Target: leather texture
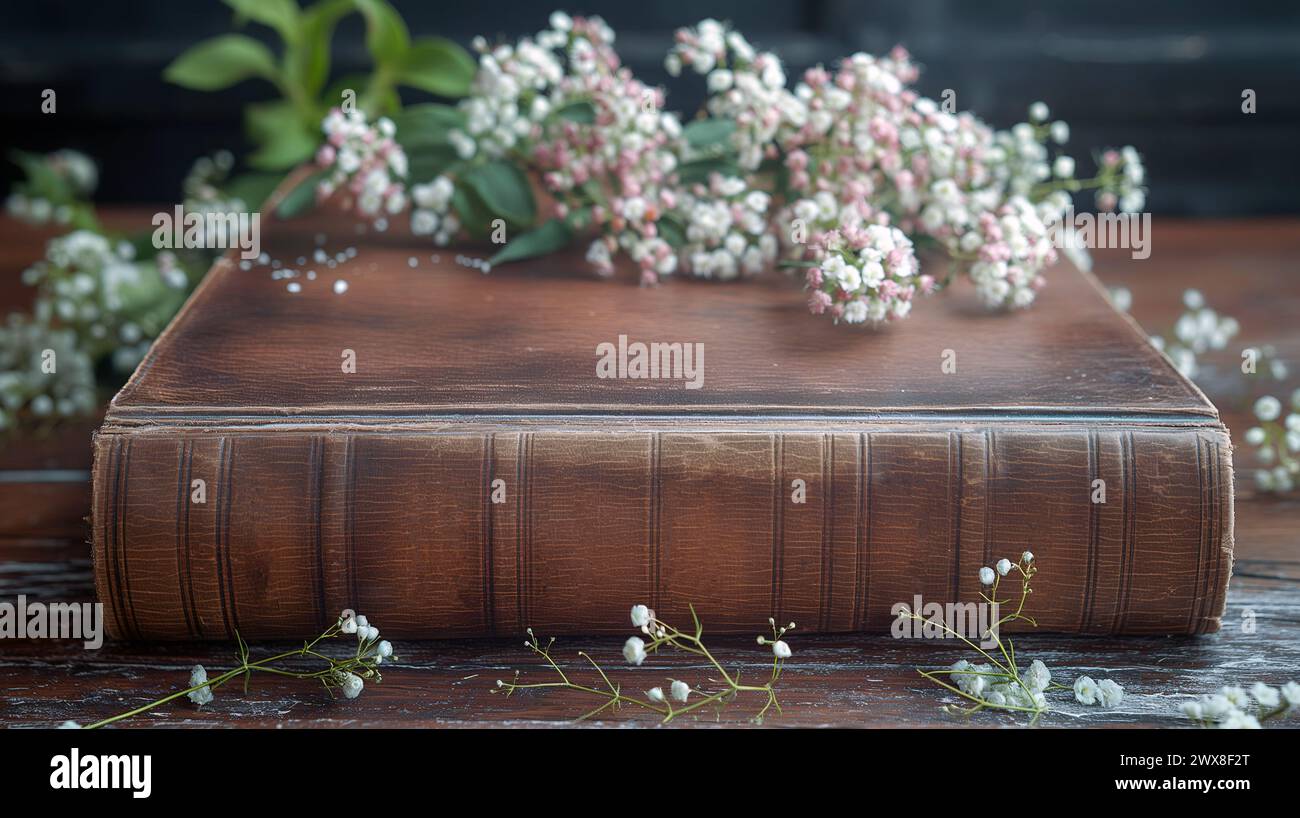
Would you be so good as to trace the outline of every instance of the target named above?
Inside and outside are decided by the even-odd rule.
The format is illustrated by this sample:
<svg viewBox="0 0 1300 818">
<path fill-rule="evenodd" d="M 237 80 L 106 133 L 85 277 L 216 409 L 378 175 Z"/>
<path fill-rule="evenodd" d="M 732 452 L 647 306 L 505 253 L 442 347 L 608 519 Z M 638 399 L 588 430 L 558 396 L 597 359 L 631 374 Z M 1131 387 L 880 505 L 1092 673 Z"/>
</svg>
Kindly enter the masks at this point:
<svg viewBox="0 0 1300 818">
<path fill-rule="evenodd" d="M 1098 633 L 1199 633 L 1218 629 L 1232 560 L 1232 445 L 1214 407 L 1109 305 L 1092 278 L 1064 265 L 1052 270 L 1039 304 L 1016 315 L 988 315 L 964 286 L 928 299 L 905 321 L 878 331 L 837 326 L 807 315 L 799 285 L 778 271 L 738 285 L 674 280 L 652 290 L 588 275 L 577 252 L 480 272 L 406 235 L 355 237 L 324 216 L 271 227 L 263 248 L 289 266 L 313 253 L 316 233 L 347 236 L 357 256 L 292 293 L 264 267 L 243 271 L 231 257 L 218 263 L 115 400 L 95 441 L 93 543 L 96 584 L 112 635 L 138 639 L 301 638 L 351 606 L 399 638 L 623 631 L 631 604 L 642 602 L 678 621 L 692 602 L 711 632 L 761 632 L 769 615 L 818 631 L 885 631 L 897 602 L 978 600 L 978 568 L 1032 549 L 1040 565 L 1030 610 L 1044 630 Z M 703 388 L 686 390 L 683 380 L 598 379 L 597 345 L 629 341 L 704 344 Z M 356 373 L 341 371 L 343 349 L 355 352 Z M 195 479 L 205 484 L 205 503 L 191 499 Z M 1093 503 L 1097 480 L 1105 481 L 1106 503 Z M 331 291 L 334 277 L 349 281 L 345 295 Z"/>
</svg>

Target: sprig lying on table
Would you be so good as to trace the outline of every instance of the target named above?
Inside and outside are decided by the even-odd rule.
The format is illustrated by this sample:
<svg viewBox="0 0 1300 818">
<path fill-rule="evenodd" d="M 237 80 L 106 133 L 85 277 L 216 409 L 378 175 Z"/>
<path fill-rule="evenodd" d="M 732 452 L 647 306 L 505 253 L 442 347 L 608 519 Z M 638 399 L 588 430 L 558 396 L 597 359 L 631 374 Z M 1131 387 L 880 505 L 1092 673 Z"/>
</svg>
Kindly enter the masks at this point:
<svg viewBox="0 0 1300 818">
<path fill-rule="evenodd" d="M 521 673 L 517 670 L 512 681 L 497 680 L 495 690 L 509 696 L 520 690 L 561 689 L 573 690 L 604 700 L 600 705 L 580 716 L 577 721 L 589 719 L 609 709 L 618 709 L 627 704 L 660 714 L 665 723 L 688 713 L 712 706 L 720 710 L 744 693 L 759 693 L 766 700 L 752 719 L 760 723 L 770 710 L 781 711 L 775 688 L 791 650 L 783 636 L 796 627 L 794 622 L 779 627 L 771 617 L 772 637 L 758 636 L 757 644 L 771 647 L 773 657 L 767 681 L 758 685 L 741 684 L 741 669 L 728 672 L 703 643 L 703 628 L 692 606 L 693 632 L 684 632 L 660 620 L 648 606 L 637 604 L 631 610 L 632 622 L 650 641 L 634 635 L 624 643 L 623 656 L 629 664 L 640 666 L 648 656 L 663 647 L 669 647 L 704 658 L 718 675 L 706 685 L 693 685 L 683 680 L 668 678 L 668 693 L 660 686 L 651 687 L 642 697 L 625 694 L 622 685 L 612 681 L 604 669 L 587 652 L 579 651 L 578 655 L 587 660 L 600 677 L 602 686 L 576 683 L 552 657 L 553 637 L 544 646 L 530 627 L 525 645 L 548 664 L 560 678 L 557 682 L 519 683 Z"/>
<path fill-rule="evenodd" d="M 342 612 L 337 621 L 316 637 L 299 648 L 252 661 L 248 646 L 236 632 L 238 666 L 210 678 L 203 665 L 194 665 L 188 687 L 121 714 L 86 725 L 86 729 L 99 728 L 143 713 L 182 697 L 187 697 L 198 707 L 213 701 L 213 690 L 243 675 L 245 694 L 253 671 L 298 679 L 318 680 L 333 695 L 336 688 L 346 698 L 351 699 L 361 695 L 366 680 L 383 681 L 378 667 L 394 656 L 391 642 L 379 639 L 379 629 L 369 624 L 366 617 L 347 609 Z M 322 652 L 321 643 L 344 635 L 357 636 L 356 652 L 343 658 L 335 658 Z M 287 669 L 276 665 L 295 658 L 324 664 L 313 670 Z M 65 722 L 64 727 L 80 727 L 74 722 Z"/>
<path fill-rule="evenodd" d="M 1025 550 L 1016 564 L 1003 557 L 992 567 L 982 567 L 979 572 L 981 600 L 996 612 L 1015 601 L 1015 610 L 996 619 L 978 638 L 994 643 L 988 649 L 940 619 L 927 619 L 918 612 L 903 610 L 899 615 L 937 628 L 948 636 L 960 639 L 986 661 L 975 663 L 962 659 L 947 668 L 917 669 L 920 675 L 969 701 L 970 705 L 948 704 L 944 710 L 969 716 L 986 709 L 1031 715 L 1032 726 L 1049 710 L 1048 691 L 1073 690 L 1075 700 L 1081 704 L 1113 708 L 1121 703 L 1124 693 L 1120 685 L 1108 678 L 1097 682 L 1085 675 L 1077 679 L 1072 688 L 1052 681 L 1052 673 L 1042 661 L 1036 659 L 1022 668 L 1017 658 L 1013 640 L 1001 638 L 1001 630 L 1004 625 L 1018 620 L 1036 628 L 1037 622 L 1023 611 L 1032 591 L 1030 583 L 1038 569 L 1032 552 Z M 1000 582 L 1014 572 L 1020 575 L 1021 586 L 1018 601 L 1013 597 L 999 599 Z"/>
</svg>

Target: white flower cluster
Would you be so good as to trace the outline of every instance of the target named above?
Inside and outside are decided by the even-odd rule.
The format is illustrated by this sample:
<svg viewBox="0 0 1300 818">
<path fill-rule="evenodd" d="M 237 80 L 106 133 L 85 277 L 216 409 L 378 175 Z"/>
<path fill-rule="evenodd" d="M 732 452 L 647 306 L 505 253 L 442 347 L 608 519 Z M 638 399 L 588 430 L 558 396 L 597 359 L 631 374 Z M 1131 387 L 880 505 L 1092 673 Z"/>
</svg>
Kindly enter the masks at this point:
<svg viewBox="0 0 1300 818">
<path fill-rule="evenodd" d="M 189 683 L 190 687 L 197 687 L 186 695 L 195 705 L 200 707 L 213 701 L 214 697 L 211 687 L 207 685 L 208 677 L 205 667 L 197 663 L 192 669 Z"/>
<path fill-rule="evenodd" d="M 6 198 L 6 211 L 12 216 L 30 224 L 39 225 L 50 223 L 66 225 L 73 221 L 76 201 L 90 198 L 98 185 L 98 169 L 96 163 L 86 155 L 73 149 L 62 149 L 30 161 L 41 161 L 48 172 L 43 184 L 32 178 L 27 185 L 21 185 Z M 52 181 L 54 189 L 49 189 Z"/>
<path fill-rule="evenodd" d="M 364 114 L 355 109 L 345 113 L 339 109 L 332 109 L 321 124 L 327 141 L 317 152 L 316 163 L 329 172 L 317 185 L 318 199 L 326 199 L 338 192 L 344 194 L 344 207 L 354 208 L 360 215 L 379 226 L 386 225 L 386 216 L 401 213 L 408 206 L 404 184 L 409 169 L 406 154 L 394 140 L 395 124 L 383 116 L 373 125 L 368 123 Z"/>
<path fill-rule="evenodd" d="M 39 420 L 90 414 L 96 407 L 96 395 L 93 362 L 81 346 L 74 330 L 53 328 L 46 322 L 37 321 L 18 313 L 11 313 L 0 327 L 0 431 L 16 425 L 24 410 Z M 47 364 L 52 361 L 55 365 L 52 370 Z"/>
<path fill-rule="evenodd" d="M 791 658 L 792 651 L 788 644 L 781 638 L 789 631 L 795 629 L 796 624 L 791 622 L 783 626 L 778 626 L 774 618 L 769 617 L 769 624 L 773 632 L 773 636 L 769 638 L 761 635 L 757 638 L 758 645 L 770 645 L 774 656 L 778 661 Z"/>
<path fill-rule="evenodd" d="M 1116 707 L 1122 702 L 1124 693 L 1123 688 L 1117 683 L 1110 679 L 1104 679 L 1098 682 L 1086 675 L 1077 678 L 1073 686 L 1073 690 L 1076 701 L 1085 705 L 1097 705 L 1108 709 Z"/>
<path fill-rule="evenodd" d="M 1103 154 L 1102 171 L 1111 173 L 1115 180 L 1114 184 L 1105 186 L 1097 193 L 1097 205 L 1104 210 L 1113 210 L 1117 206 L 1124 213 L 1136 213 L 1144 209 L 1146 201 L 1145 178 L 1145 169 L 1140 155 L 1134 147 L 1126 146 L 1117 151 L 1111 150 Z"/>
<path fill-rule="evenodd" d="M 221 150 L 210 156 L 203 156 L 195 161 L 182 183 L 183 207 L 186 212 L 205 215 L 205 223 L 212 224 L 216 232 L 207 238 L 208 246 L 221 247 L 237 246 L 238 236 L 233 231 L 237 222 L 233 220 L 216 220 L 209 222 L 206 218 L 206 213 L 237 214 L 249 212 L 249 206 L 240 197 L 227 195 L 222 188 L 234 166 L 234 157 L 229 151 Z M 173 266 L 172 275 L 184 276 L 184 272 Z M 187 282 L 178 280 L 177 286 L 185 286 Z"/>
<path fill-rule="evenodd" d="M 439 175 L 430 183 L 413 185 L 410 192 L 413 205 L 411 220 L 411 232 L 418 236 L 432 236 L 434 242 L 439 246 L 446 246 L 459 231 L 460 223 L 451 206 L 454 187 L 452 180 L 446 175 Z"/>
<path fill-rule="evenodd" d="M 481 38 L 474 43 L 480 54 L 478 72 L 470 96 L 458 105 L 466 120 L 466 133 L 453 130 L 448 137 L 461 158 L 518 156 L 539 175 L 544 188 L 556 199 L 559 217 L 581 214 L 579 221 L 600 233 L 586 255 L 600 273 L 612 273 L 614 252 L 622 250 L 639 265 L 644 283 L 676 271 L 678 256 L 658 228 L 658 219 L 675 204 L 673 185 L 678 160 L 681 125 L 675 114 L 662 113 L 663 92 L 639 82 L 622 66 L 613 48 L 614 32 L 598 17 L 574 18 L 560 12 L 550 15 L 550 28 L 515 44 L 490 47 Z"/>
<path fill-rule="evenodd" d="M 45 258 L 23 272 L 23 282 L 40 290 L 34 312 L 35 322 L 73 329 L 87 354 L 94 358 L 111 351 L 114 368 L 126 373 L 137 365 L 170 316 L 150 307 L 168 299 L 178 304 L 188 281 L 172 252 L 162 252 L 152 261 L 136 261 L 133 246 L 123 241 L 115 244 L 103 235 L 87 230 L 77 230 L 48 242 Z"/>
<path fill-rule="evenodd" d="M 810 291 L 809 307 L 814 314 L 829 312 L 835 320 L 853 324 L 868 322 L 875 324 L 905 317 L 910 311 L 915 293 L 929 290 L 931 282 L 914 278 L 917 268 L 912 242 L 897 228 L 876 224 L 865 227 L 850 227 L 818 234 L 809 246 L 808 261 L 813 264 L 806 272 L 806 281 Z"/>
<path fill-rule="evenodd" d="M 360 673 L 344 668 L 335 668 L 332 679 L 347 699 L 357 698 L 364 689 L 364 678 L 378 677 L 377 667 L 393 656 L 393 648 L 390 642 L 379 639 L 380 633 L 378 628 L 370 624 L 366 616 L 357 614 L 351 609 L 345 609 L 340 615 L 337 625 L 340 633 L 357 636 L 358 643 L 355 661 Z"/>
<path fill-rule="evenodd" d="M 687 270 L 698 277 L 730 280 L 742 275 L 756 274 L 771 265 L 778 255 L 778 241 L 768 230 L 767 213 L 771 198 L 766 192 L 749 189 L 742 178 L 714 174 L 707 185 L 698 185 L 680 198 L 679 211 L 685 224 L 685 243 L 681 252 Z"/>
<path fill-rule="evenodd" d="M 1206 306 L 1203 294 L 1196 289 L 1188 289 L 1183 294 L 1183 302 L 1186 309 L 1175 324 L 1172 340 L 1168 341 L 1161 336 L 1152 336 L 1150 340 L 1153 346 L 1165 353 L 1178 371 L 1186 377 L 1193 378 L 1199 373 L 1197 356 L 1209 350 L 1221 350 L 1239 332 L 1240 326 L 1235 318 L 1220 315 Z"/>
<path fill-rule="evenodd" d="M 1045 282 L 1039 271 L 1056 260 L 1056 251 L 1048 235 L 1048 224 L 1042 219 L 1044 206 L 1035 207 L 1024 196 L 1014 195 L 994 213 L 982 213 L 978 225 L 972 225 L 957 241 L 959 252 L 974 252 L 977 259 L 969 264 L 969 274 L 982 301 L 988 306 L 1022 308 L 1029 306 Z"/>
<path fill-rule="evenodd" d="M 811 232 L 873 224 L 897 224 L 909 235 L 925 234 L 938 240 L 953 257 L 965 263 L 983 301 L 994 307 L 1027 307 L 1043 283 L 1041 271 L 1058 257 L 1047 231 L 1071 205 L 1070 192 L 1082 189 L 1073 158 L 1058 152 L 1054 159 L 1048 143 L 1062 144 L 1070 137 L 1067 123 L 1050 121 L 1046 104 L 1034 103 L 1029 120 L 1007 131 L 995 131 L 968 113 L 957 113 L 908 89 L 919 73 L 901 47 L 882 58 L 859 52 L 839 62 L 833 70 L 817 67 L 806 71 L 791 91 L 786 89 L 784 73 L 776 56 L 758 52 L 738 33 L 712 19 L 692 28 L 681 29 L 665 65 L 673 74 L 687 68 L 707 77 L 709 114 L 737 123 L 731 138 L 740 168 L 755 172 L 765 160 L 783 159 L 790 194 L 788 207 L 780 209 L 778 223 L 806 223 Z M 1098 181 L 1110 198 L 1123 197 L 1125 207 L 1140 208 L 1144 173 L 1135 150 L 1108 151 Z M 814 312 L 825 311 L 823 297 L 810 303 Z M 792 229 L 791 244 L 802 243 Z"/>
<path fill-rule="evenodd" d="M 631 621 L 641 632 L 655 641 L 655 646 L 666 639 L 668 632 L 664 625 L 657 619 L 653 610 L 642 604 L 637 604 L 631 608 Z M 779 628 L 772 617 L 768 619 L 773 629 L 773 637 L 758 636 L 757 640 L 758 645 L 770 645 L 776 662 L 780 662 L 793 656 L 789 644 L 781 638 L 797 626 L 793 622 Z M 635 666 L 641 666 L 648 656 L 646 641 L 634 635 L 625 642 L 622 652 L 625 661 Z M 685 705 L 692 691 L 691 685 L 679 680 L 672 680 L 669 692 L 675 701 Z M 658 703 L 664 703 L 666 698 L 661 687 L 653 687 L 647 693 L 649 700 Z"/>
<path fill-rule="evenodd" d="M 551 29 L 540 32 L 535 38 L 522 37 L 516 45 L 502 44 L 490 47 L 483 38 L 476 38 L 473 45 L 480 54 L 479 67 L 470 94 L 459 106 L 466 119 L 466 134 L 454 129 L 449 135 L 449 141 L 462 159 L 470 159 L 479 153 L 491 157 L 505 156 L 522 140 L 535 134 L 552 109 L 549 93 L 564 78 L 565 70 L 555 51 L 566 47 L 573 22 L 565 14 L 557 13 L 551 16 Z"/>
<path fill-rule="evenodd" d="M 1253 685 L 1248 692 L 1240 686 L 1224 686 L 1218 693 L 1205 695 L 1182 703 L 1179 709 L 1184 715 L 1204 726 L 1211 726 L 1223 729 L 1259 729 L 1263 720 L 1288 715 L 1300 709 L 1300 684 L 1289 682 L 1278 688 L 1260 682 Z"/>
<path fill-rule="evenodd" d="M 1283 403 L 1274 396 L 1263 396 L 1254 403 L 1253 411 L 1260 424 L 1247 430 L 1245 437 L 1247 443 L 1254 447 L 1257 459 L 1266 467 L 1257 471 L 1255 475 L 1256 488 L 1262 492 L 1288 492 L 1293 490 L 1300 477 L 1300 389 L 1296 389 L 1290 397 L 1290 412 L 1283 417 Z"/>
<path fill-rule="evenodd" d="M 1039 660 L 1035 660 L 1019 674 L 1019 682 L 1015 681 L 989 663 L 974 664 L 966 660 L 960 660 L 949 667 L 950 677 L 957 688 L 968 695 L 993 706 L 1021 708 L 1037 712 L 1045 711 L 1048 707 L 1046 692 L 1051 683 L 1051 671 Z"/>
<path fill-rule="evenodd" d="M 807 107 L 786 88 L 787 79 L 780 59 L 772 52 L 757 52 L 742 34 L 713 19 L 705 19 L 693 28 L 678 30 L 676 43 L 665 59 L 665 67 L 671 75 L 678 76 L 685 68 L 705 77 L 710 94 L 706 108 L 712 116 L 736 123 L 730 139 L 741 169 L 756 171 L 764 160 L 775 155 L 773 144 L 781 127 L 789 123 L 802 124 L 808 116 Z"/>
</svg>

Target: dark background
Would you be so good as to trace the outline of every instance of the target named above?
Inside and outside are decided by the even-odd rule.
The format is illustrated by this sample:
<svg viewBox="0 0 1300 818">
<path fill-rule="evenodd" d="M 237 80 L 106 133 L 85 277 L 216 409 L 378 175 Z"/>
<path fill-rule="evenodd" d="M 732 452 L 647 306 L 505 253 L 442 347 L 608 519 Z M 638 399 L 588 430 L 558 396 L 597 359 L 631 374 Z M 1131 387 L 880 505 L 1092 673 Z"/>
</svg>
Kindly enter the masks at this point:
<svg viewBox="0 0 1300 818">
<path fill-rule="evenodd" d="M 515 36 L 544 28 L 549 11 L 558 5 L 573 13 L 600 13 L 617 30 L 620 54 L 640 77 L 669 87 L 671 107 L 693 111 L 702 98 L 702 80 L 693 77 L 671 80 L 661 66 L 674 29 L 708 16 L 732 20 L 756 45 L 781 53 L 791 77 L 804 68 L 861 50 L 878 53 L 903 42 L 923 66 L 920 91 L 937 98 L 946 87 L 956 90 L 958 104 L 1002 128 L 1022 119 L 1028 103 L 1041 99 L 1073 126 L 1070 150 L 1086 173 L 1089 148 L 1132 143 L 1148 158 L 1151 209 L 1158 214 L 1247 215 L 1300 212 L 1300 2 L 1238 2 L 1011 2 L 1007 0 L 900 0 L 896 2 L 696 0 L 576 2 L 420 2 L 396 0 L 413 34 L 444 34 L 466 44 L 474 34 Z M 76 146 L 102 163 L 100 201 L 170 201 L 178 198 L 180 181 L 194 158 L 224 146 L 241 155 L 248 147 L 241 130 L 240 105 L 273 95 L 268 85 L 254 80 L 218 94 L 190 91 L 161 82 L 161 70 L 172 58 L 200 39 L 231 30 L 232 12 L 216 0 L 55 0 L 35 3 L 4 0 L 0 33 L 0 107 L 5 125 L 0 147 L 42 150 Z M 367 67 L 360 17 L 353 15 L 335 37 L 336 75 Z M 40 92 L 48 86 L 58 91 L 58 114 L 40 114 Z M 1247 87 L 1257 91 L 1258 114 L 1241 113 L 1241 93 Z M 5 162 L 0 187 L 6 190 L 16 171 Z M 248 33 L 274 44 L 266 29 L 250 24 Z M 404 101 L 418 101 L 419 95 L 404 88 Z"/>
</svg>

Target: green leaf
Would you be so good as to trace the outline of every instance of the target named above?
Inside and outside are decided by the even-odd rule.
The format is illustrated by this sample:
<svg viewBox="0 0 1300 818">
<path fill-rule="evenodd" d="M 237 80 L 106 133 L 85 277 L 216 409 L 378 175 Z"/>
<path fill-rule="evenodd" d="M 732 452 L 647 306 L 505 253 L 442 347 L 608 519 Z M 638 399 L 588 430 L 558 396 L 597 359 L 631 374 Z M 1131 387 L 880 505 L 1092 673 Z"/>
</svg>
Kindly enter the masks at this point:
<svg viewBox="0 0 1300 818">
<path fill-rule="evenodd" d="M 425 147 L 447 144 L 447 133 L 454 129 L 463 129 L 465 125 L 465 117 L 460 110 L 452 106 L 430 103 L 418 105 L 408 106 L 392 117 L 396 130 L 395 139 L 407 152 Z"/>
<path fill-rule="evenodd" d="M 249 164 L 259 169 L 272 170 L 288 169 L 310 158 L 320 143 L 321 135 L 314 129 L 305 124 L 291 104 L 281 100 L 272 102 L 248 105 L 245 110 L 246 128 L 250 137 L 259 147 L 248 159 Z"/>
<path fill-rule="evenodd" d="M 476 192 L 489 210 L 496 215 L 515 225 L 531 225 L 535 218 L 536 208 L 528 178 L 516 165 L 504 160 L 497 160 L 476 167 L 462 177 L 464 183 Z"/>
<path fill-rule="evenodd" d="M 439 175 L 448 172 L 459 160 L 459 156 L 449 144 L 420 146 L 412 149 L 406 149 L 408 160 L 408 178 L 412 184 L 429 182 Z"/>
<path fill-rule="evenodd" d="M 706 118 L 693 120 L 682 128 L 682 134 L 692 148 L 699 150 L 727 144 L 736 126 L 734 120 L 719 118 Z"/>
<path fill-rule="evenodd" d="M 366 44 L 376 66 L 398 69 L 403 64 L 410 46 L 410 39 L 408 30 L 400 15 L 387 0 L 355 0 L 356 6 L 366 20 Z"/>
<path fill-rule="evenodd" d="M 352 0 L 321 0 L 313 5 L 303 10 L 300 16 L 300 35 L 295 42 L 290 44 L 286 53 L 286 72 L 291 83 L 301 88 L 308 97 L 315 98 L 324 86 L 328 78 L 331 59 L 331 42 L 337 23 L 354 8 Z"/>
<path fill-rule="evenodd" d="M 406 53 L 398 74 L 398 81 L 402 84 L 445 97 L 457 98 L 466 96 L 477 71 L 477 64 L 471 55 L 453 41 L 438 37 L 429 37 L 416 40 Z"/>
<path fill-rule="evenodd" d="M 680 223 L 673 219 L 668 217 L 663 217 L 656 222 L 659 235 L 674 248 L 679 248 L 685 245 L 686 241 L 685 229 Z"/>
<path fill-rule="evenodd" d="M 454 189 L 452 200 L 452 206 L 465 229 L 472 238 L 482 238 L 487 236 L 492 215 L 477 193 L 471 189 L 458 184 Z"/>
<path fill-rule="evenodd" d="M 296 37 L 299 24 L 299 9 L 295 0 L 222 0 L 236 12 L 237 22 L 251 20 L 275 29 L 286 42 Z"/>
<path fill-rule="evenodd" d="M 57 204 L 65 204 L 77 199 L 69 180 L 57 173 L 43 155 L 13 149 L 9 154 L 12 161 L 20 167 L 26 176 L 24 191 L 27 195 L 46 199 Z"/>
<path fill-rule="evenodd" d="M 282 219 L 290 219 L 311 209 L 316 204 L 316 188 L 320 181 L 327 175 L 327 171 L 322 170 L 309 175 L 284 195 L 278 204 L 275 211 L 277 218 Z"/>
<path fill-rule="evenodd" d="M 192 47 L 169 65 L 164 72 L 164 79 L 190 89 L 210 91 L 224 89 L 247 79 L 261 77 L 275 82 L 277 71 L 274 58 L 269 50 L 259 42 L 243 35 L 228 34 L 206 40 Z"/>
<path fill-rule="evenodd" d="M 590 206 L 585 206 L 570 211 L 565 218 L 565 223 L 571 230 L 576 231 L 582 230 L 590 225 L 592 220 L 592 212 L 593 208 Z"/>
<path fill-rule="evenodd" d="M 556 116 L 565 120 L 581 124 L 594 124 L 596 117 L 596 110 L 590 101 L 581 100 L 562 107 L 556 111 Z"/>
<path fill-rule="evenodd" d="M 573 231 L 562 219 L 552 219 L 535 229 L 522 234 L 510 241 L 488 261 L 492 266 L 545 255 L 562 249 L 569 245 L 573 238 Z"/>
<path fill-rule="evenodd" d="M 719 173 L 725 176 L 730 176 L 739 174 L 739 169 L 735 162 L 728 158 L 705 158 L 682 163 L 679 167 L 678 172 L 679 181 L 684 184 L 693 184 L 707 182 L 712 173 Z"/>
</svg>

